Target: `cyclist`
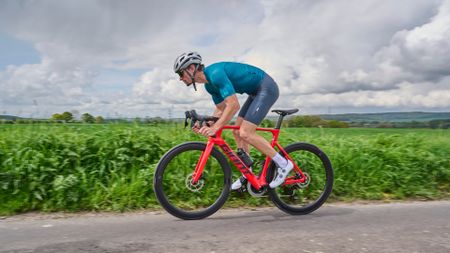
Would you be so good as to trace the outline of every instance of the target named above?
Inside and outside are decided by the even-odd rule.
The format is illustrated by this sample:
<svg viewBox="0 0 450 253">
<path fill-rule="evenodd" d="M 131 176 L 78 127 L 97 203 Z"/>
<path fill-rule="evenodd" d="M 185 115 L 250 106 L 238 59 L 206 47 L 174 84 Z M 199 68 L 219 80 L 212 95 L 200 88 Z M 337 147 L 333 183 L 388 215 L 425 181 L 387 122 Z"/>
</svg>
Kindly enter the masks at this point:
<svg viewBox="0 0 450 253">
<path fill-rule="evenodd" d="M 209 127 L 205 126 L 197 127 L 193 129 L 196 132 L 208 137 L 213 135 L 221 128 L 230 122 L 234 115 L 239 111 L 236 123 L 241 129 L 232 131 L 238 147 L 249 153 L 249 143 L 264 154 L 270 157 L 278 165 L 277 175 L 269 185 L 272 189 L 283 183 L 286 177 L 293 167 L 292 162 L 286 159 L 275 151 L 267 140 L 256 133 L 256 129 L 267 114 L 270 108 L 278 98 L 279 94 L 278 87 L 274 80 L 266 73 L 262 70 L 256 67 L 246 64 L 234 62 L 218 62 L 206 67 L 202 63 L 202 57 L 196 52 L 188 52 L 182 54 L 176 58 L 174 65 L 174 71 L 187 86 L 193 85 L 196 91 L 196 83 L 203 83 L 207 92 L 211 95 L 216 107 L 214 116 L 219 117 L 218 121 Z M 246 179 L 242 176 L 232 184 L 231 189 L 236 190 L 242 187 Z M 249 95 L 246 101 L 241 108 L 236 93 L 245 93 Z"/>
</svg>

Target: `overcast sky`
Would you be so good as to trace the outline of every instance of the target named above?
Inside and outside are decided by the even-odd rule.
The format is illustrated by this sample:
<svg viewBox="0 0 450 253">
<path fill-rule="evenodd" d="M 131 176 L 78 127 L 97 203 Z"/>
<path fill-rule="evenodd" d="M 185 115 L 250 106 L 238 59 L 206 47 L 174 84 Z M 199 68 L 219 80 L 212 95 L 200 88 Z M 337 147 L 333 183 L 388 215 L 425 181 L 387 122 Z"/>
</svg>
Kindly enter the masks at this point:
<svg viewBox="0 0 450 253">
<path fill-rule="evenodd" d="M 38 0 L 0 0 L 0 113 L 30 117 L 48 117 L 53 113 L 71 111 L 77 114 L 88 113 L 110 117 L 180 117 L 185 110 L 196 109 L 202 113 L 212 113 L 214 104 L 201 84 L 198 92 L 180 82 L 172 69 L 174 58 L 185 51 L 194 50 L 202 54 L 206 66 L 218 61 L 238 61 L 258 66 L 274 77 L 280 87 L 280 97 L 273 108 L 300 108 L 303 114 L 404 111 L 450 111 L 450 1 L 436 0 L 349 0 L 209 1 L 135 0 L 131 1 L 111 0 Z M 240 101 L 244 101 L 245 95 L 239 95 Z"/>
</svg>

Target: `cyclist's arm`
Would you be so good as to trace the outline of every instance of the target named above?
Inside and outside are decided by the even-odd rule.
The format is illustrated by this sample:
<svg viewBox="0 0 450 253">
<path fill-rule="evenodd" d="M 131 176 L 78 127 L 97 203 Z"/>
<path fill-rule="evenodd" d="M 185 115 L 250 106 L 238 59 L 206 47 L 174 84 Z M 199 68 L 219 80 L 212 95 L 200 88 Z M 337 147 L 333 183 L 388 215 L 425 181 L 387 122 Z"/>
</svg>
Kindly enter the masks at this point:
<svg viewBox="0 0 450 253">
<path fill-rule="evenodd" d="M 240 105 L 234 89 L 233 85 L 226 74 L 223 69 L 216 69 L 210 76 L 211 85 L 215 86 L 218 90 L 218 94 L 216 94 L 213 97 L 216 106 L 215 114 L 221 113 L 219 120 L 210 128 L 204 128 L 200 129 L 200 133 L 206 136 L 210 134 L 210 136 L 216 132 L 230 121 L 240 108 Z"/>
<path fill-rule="evenodd" d="M 224 109 L 225 111 L 226 103 L 224 101 L 218 104 L 216 104 L 216 108 L 213 114 L 213 116 L 221 118 L 220 117 L 222 116 Z"/>
<path fill-rule="evenodd" d="M 217 105 L 225 104 L 221 106 L 223 109 L 222 113 L 219 119 L 214 125 L 215 129 L 217 130 L 226 125 L 233 117 L 238 111 L 240 109 L 240 105 L 237 96 L 234 94 L 225 98 L 225 100 L 221 103 Z M 217 107 L 217 108 L 221 109 L 218 107 Z"/>
<path fill-rule="evenodd" d="M 226 103 L 224 101 L 217 104 L 216 103 L 216 108 L 213 114 L 214 117 L 220 118 L 222 115 L 226 107 Z M 197 121 L 192 129 L 194 132 L 199 133 L 200 127 L 199 121 L 198 123 Z M 214 121 L 209 121 L 208 124 L 212 127 L 216 122 Z"/>
</svg>

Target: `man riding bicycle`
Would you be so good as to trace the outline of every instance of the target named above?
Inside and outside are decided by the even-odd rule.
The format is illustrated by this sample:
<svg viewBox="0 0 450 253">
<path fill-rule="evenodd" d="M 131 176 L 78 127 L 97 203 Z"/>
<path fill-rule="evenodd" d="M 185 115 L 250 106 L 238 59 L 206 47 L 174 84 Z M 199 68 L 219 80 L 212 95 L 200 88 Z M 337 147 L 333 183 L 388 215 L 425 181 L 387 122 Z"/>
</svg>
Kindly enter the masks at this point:
<svg viewBox="0 0 450 253">
<path fill-rule="evenodd" d="M 206 67 L 202 63 L 202 57 L 196 52 L 190 52 L 182 54 L 176 58 L 174 65 L 174 71 L 180 76 L 180 80 L 184 82 L 187 86 L 193 85 L 196 91 L 196 83 L 203 83 L 207 92 L 211 95 L 216 108 L 213 116 L 219 117 L 218 121 L 209 126 L 194 127 L 193 130 L 207 137 L 212 136 L 221 128 L 229 123 L 236 113 L 239 112 L 235 125 L 240 126 L 239 130 L 233 130 L 238 149 L 242 149 L 249 154 L 249 143 L 262 153 L 272 158 L 278 167 L 278 174 L 269 185 L 272 189 L 283 183 L 286 177 L 292 169 L 293 165 L 291 161 L 287 160 L 277 152 L 275 150 L 266 139 L 256 133 L 256 128 L 260 124 L 267 114 L 269 110 L 278 98 L 279 94 L 278 87 L 274 80 L 266 73 L 262 70 L 256 67 L 246 64 L 234 62 L 218 62 Z M 241 109 L 236 93 L 247 93 L 249 96 Z M 245 178 L 241 177 L 232 184 L 231 189 L 236 190 L 242 187 Z"/>
</svg>

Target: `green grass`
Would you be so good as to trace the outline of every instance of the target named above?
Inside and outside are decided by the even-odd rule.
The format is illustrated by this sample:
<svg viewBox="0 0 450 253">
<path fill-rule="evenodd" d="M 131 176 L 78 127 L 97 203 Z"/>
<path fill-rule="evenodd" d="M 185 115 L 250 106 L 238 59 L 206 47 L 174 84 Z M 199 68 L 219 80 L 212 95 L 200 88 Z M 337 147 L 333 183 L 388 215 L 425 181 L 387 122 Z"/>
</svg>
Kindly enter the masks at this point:
<svg viewBox="0 0 450 253">
<path fill-rule="evenodd" d="M 170 125 L 151 127 L 144 125 L 122 124 L 96 125 L 57 124 L 53 125 L 0 125 L 0 214 L 4 215 L 35 210 L 46 211 L 110 210 L 119 211 L 143 208 L 159 208 L 154 196 L 152 183 L 154 169 L 161 156 L 172 147 L 186 141 L 206 139 L 178 126 Z M 297 141 L 313 143 L 321 148 L 331 159 L 335 173 L 335 182 L 331 200 L 441 199 L 449 197 L 450 187 L 450 130 L 414 129 L 311 129 L 299 128 L 297 129 L 284 129 L 280 137 L 280 143 L 287 144 Z M 233 193 L 227 204 L 228 206 L 251 205 L 266 205 L 268 200 L 248 197 Z M 225 133 L 226 138 L 234 145 L 231 133 Z M 259 157 L 254 148 L 251 153 L 252 157 Z M 238 172 L 233 167 L 233 174 L 237 176 Z M 193 200 L 181 200 L 188 202 Z"/>
</svg>

